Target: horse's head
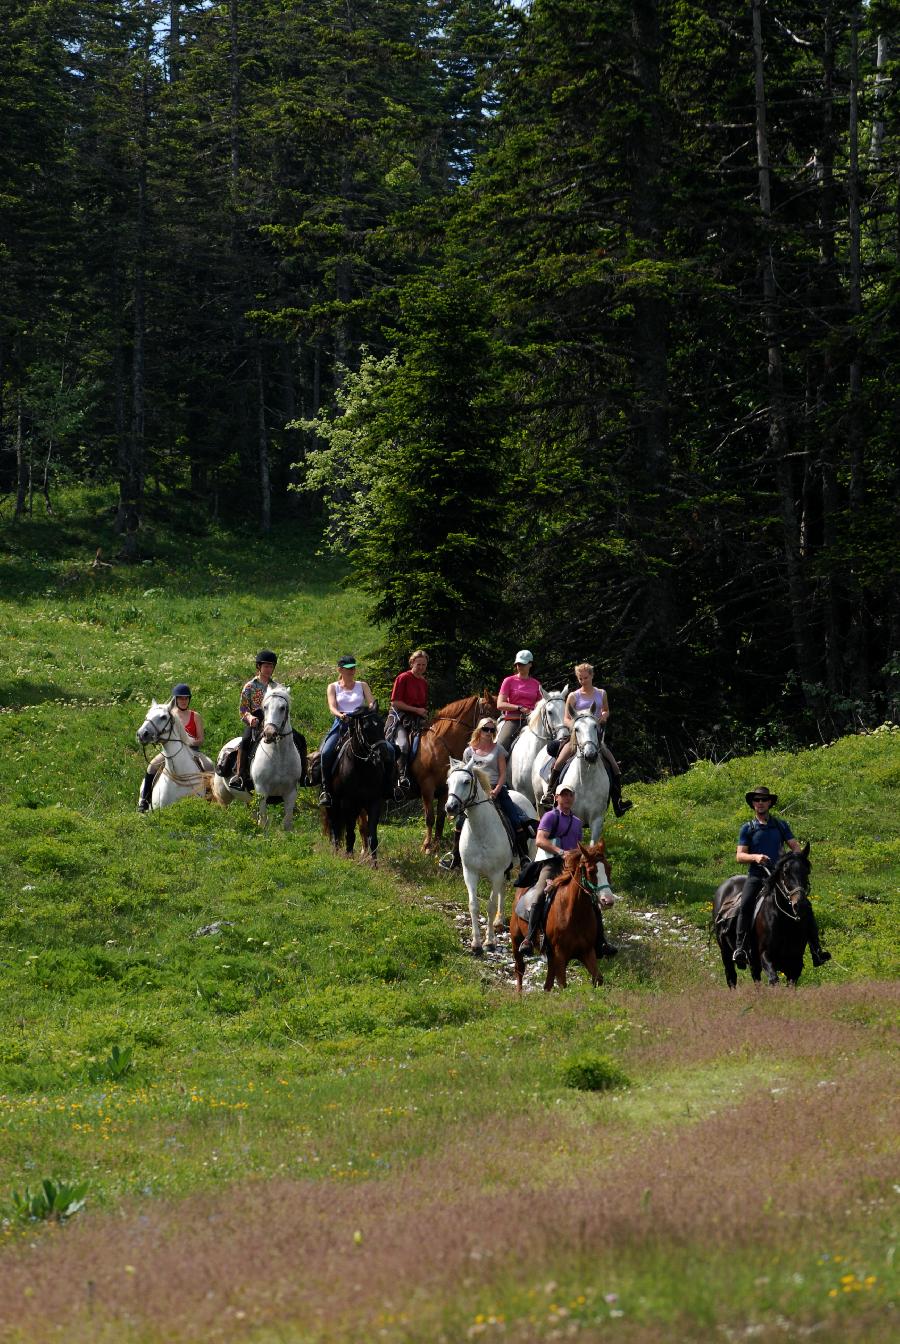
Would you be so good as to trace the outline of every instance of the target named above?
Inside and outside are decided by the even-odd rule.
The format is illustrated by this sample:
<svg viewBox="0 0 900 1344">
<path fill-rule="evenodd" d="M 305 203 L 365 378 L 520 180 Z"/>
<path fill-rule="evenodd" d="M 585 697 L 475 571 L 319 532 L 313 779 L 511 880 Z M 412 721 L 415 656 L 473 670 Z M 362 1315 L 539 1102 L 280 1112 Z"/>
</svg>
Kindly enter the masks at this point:
<svg viewBox="0 0 900 1344">
<path fill-rule="evenodd" d="M 349 728 L 354 738 L 358 743 L 370 746 L 384 739 L 384 721 L 376 704 L 371 708 L 363 706 L 351 713 L 348 717 Z"/>
<path fill-rule="evenodd" d="M 167 740 L 175 735 L 174 722 L 174 716 L 168 706 L 159 704 L 153 700 L 144 722 L 135 734 L 140 745 L 147 745 Z"/>
<path fill-rule="evenodd" d="M 264 696 L 262 707 L 264 722 L 261 732 L 262 740 L 270 744 L 290 732 L 290 711 L 291 697 L 289 688 L 281 685 L 277 686 L 269 685 Z"/>
<path fill-rule="evenodd" d="M 542 729 L 548 739 L 553 739 L 565 731 L 564 727 L 565 705 L 568 692 L 568 688 L 564 688 L 560 691 L 547 693 L 544 699 L 538 701 L 529 719 L 529 727 L 538 732 Z"/>
<path fill-rule="evenodd" d="M 809 885 L 811 866 L 809 859 L 810 846 L 808 842 L 799 853 L 789 852 L 781 857 L 771 873 L 770 885 L 777 904 L 784 900 L 789 901 L 792 914 L 798 918 L 805 914 L 809 907 Z"/>
<path fill-rule="evenodd" d="M 586 762 L 593 763 L 597 759 L 599 752 L 599 729 L 596 717 L 591 710 L 578 711 L 574 718 L 572 732 L 578 754 L 582 756 Z"/>
<path fill-rule="evenodd" d="M 458 817 L 476 800 L 479 784 L 479 776 L 483 777 L 483 773 L 455 758 L 451 758 L 447 781 L 447 799 L 445 805 L 445 813 L 452 818 Z"/>
</svg>

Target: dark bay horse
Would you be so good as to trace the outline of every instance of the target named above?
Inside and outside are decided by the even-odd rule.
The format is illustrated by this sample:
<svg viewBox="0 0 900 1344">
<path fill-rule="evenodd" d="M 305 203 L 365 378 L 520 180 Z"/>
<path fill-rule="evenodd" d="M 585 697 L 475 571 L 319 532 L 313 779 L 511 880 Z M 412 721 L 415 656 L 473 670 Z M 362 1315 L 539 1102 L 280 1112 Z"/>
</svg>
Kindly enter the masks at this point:
<svg viewBox="0 0 900 1344">
<path fill-rule="evenodd" d="M 542 943 L 548 962 L 544 990 L 551 991 L 554 981 L 563 989 L 567 983 L 566 972 L 569 961 L 579 960 L 584 964 L 595 986 L 602 984 L 603 978 L 598 968 L 597 947 L 604 940 L 600 902 L 608 889 L 610 870 L 605 853 L 605 845 L 602 840 L 592 845 L 581 844 L 566 854 L 562 874 L 547 885 L 547 891 L 553 893 Z M 528 923 L 513 911 L 510 921 L 510 933 L 516 973 L 517 990 L 521 992 L 525 964 L 518 949 L 527 934 Z M 598 876 L 601 866 L 605 875 Z"/>
<path fill-rule="evenodd" d="M 366 812 L 365 829 L 361 828 L 364 850 L 377 867 L 378 828 L 387 781 L 393 764 L 390 749 L 384 738 L 384 720 L 377 710 L 364 707 L 347 716 L 346 723 L 347 731 L 332 773 L 331 806 L 324 809 L 326 827 L 336 851 L 343 840 L 348 858 L 353 852 L 356 825 L 361 813 Z"/>
<path fill-rule="evenodd" d="M 417 753 L 410 767 L 410 773 L 422 798 L 427 832 L 422 845 L 423 852 L 440 851 L 444 826 L 450 756 L 461 757 L 479 719 L 496 713 L 496 699 L 484 691 L 480 696 L 472 695 L 450 703 L 437 710 L 429 727 L 420 737 Z"/>
<path fill-rule="evenodd" d="M 791 986 L 796 984 L 802 973 L 805 950 L 809 940 L 809 923 L 813 915 L 809 899 L 809 843 L 798 853 L 789 852 L 779 859 L 761 890 L 761 903 L 752 926 L 749 943 L 749 966 L 753 980 L 759 982 L 764 970 L 770 985 L 777 985 L 780 972 Z M 716 891 L 713 902 L 713 928 L 720 950 L 727 983 L 731 989 L 737 985 L 737 970 L 733 962 L 740 897 L 746 879 L 745 875 L 735 875 L 723 882 Z"/>
</svg>

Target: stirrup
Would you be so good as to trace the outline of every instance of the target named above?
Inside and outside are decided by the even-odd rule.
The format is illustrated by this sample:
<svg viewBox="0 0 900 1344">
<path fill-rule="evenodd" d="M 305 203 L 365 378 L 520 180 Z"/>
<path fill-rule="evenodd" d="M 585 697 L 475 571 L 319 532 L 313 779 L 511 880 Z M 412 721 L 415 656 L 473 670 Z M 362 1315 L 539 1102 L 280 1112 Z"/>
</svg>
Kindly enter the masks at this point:
<svg viewBox="0 0 900 1344">
<path fill-rule="evenodd" d="M 812 961 L 814 967 L 818 967 L 826 963 L 831 960 L 831 953 L 820 947 L 815 949 L 810 946 L 810 953 Z"/>
<path fill-rule="evenodd" d="M 534 947 L 532 942 L 526 938 L 519 945 L 518 951 L 520 956 L 525 957 L 529 957 L 534 955 Z"/>
<path fill-rule="evenodd" d="M 235 774 L 228 782 L 228 787 L 233 790 L 240 791 L 245 791 L 244 783 L 241 777 Z"/>
<path fill-rule="evenodd" d="M 555 796 L 553 792 L 549 789 L 544 792 L 539 801 L 539 805 L 542 807 L 550 807 L 553 805 Z"/>
<path fill-rule="evenodd" d="M 739 945 L 735 950 L 733 954 L 733 963 L 740 969 L 746 968 L 748 961 L 747 953 L 743 945 Z"/>
<path fill-rule="evenodd" d="M 456 867 L 454 851 L 449 851 L 442 856 L 438 863 L 438 867 L 444 871 L 452 871 Z"/>
<path fill-rule="evenodd" d="M 621 799 L 613 803 L 613 809 L 616 817 L 621 817 L 631 809 L 634 805 L 633 801 Z"/>
<path fill-rule="evenodd" d="M 330 807 L 333 801 L 331 795 L 327 790 L 323 789 L 320 793 L 318 800 L 318 806 Z"/>
<path fill-rule="evenodd" d="M 145 814 L 151 810 L 151 805 L 149 801 L 141 797 L 137 805 L 137 809 L 138 813 Z"/>
<path fill-rule="evenodd" d="M 404 775 L 398 778 L 397 788 L 404 793 L 410 792 L 412 786 L 408 776 Z"/>
</svg>

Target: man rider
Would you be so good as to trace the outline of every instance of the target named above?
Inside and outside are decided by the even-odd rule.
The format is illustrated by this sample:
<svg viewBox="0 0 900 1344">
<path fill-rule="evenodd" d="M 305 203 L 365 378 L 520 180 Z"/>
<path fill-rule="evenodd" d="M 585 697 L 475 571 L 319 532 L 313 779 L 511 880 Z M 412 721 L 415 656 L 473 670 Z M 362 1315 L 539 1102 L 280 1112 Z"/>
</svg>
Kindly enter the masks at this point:
<svg viewBox="0 0 900 1344">
<path fill-rule="evenodd" d="M 749 942 L 754 913 L 761 888 L 780 857 L 784 846 L 796 854 L 802 850 L 785 820 L 769 815 L 778 799 L 765 785 L 745 794 L 746 803 L 753 809 L 754 818 L 741 826 L 736 853 L 736 861 L 750 866 L 744 883 L 737 923 L 736 944 L 732 960 L 739 969 L 746 968 L 749 952 Z M 820 966 L 831 959 L 831 954 L 821 947 L 815 918 L 810 909 L 807 921 L 807 936 L 813 966 Z"/>
</svg>

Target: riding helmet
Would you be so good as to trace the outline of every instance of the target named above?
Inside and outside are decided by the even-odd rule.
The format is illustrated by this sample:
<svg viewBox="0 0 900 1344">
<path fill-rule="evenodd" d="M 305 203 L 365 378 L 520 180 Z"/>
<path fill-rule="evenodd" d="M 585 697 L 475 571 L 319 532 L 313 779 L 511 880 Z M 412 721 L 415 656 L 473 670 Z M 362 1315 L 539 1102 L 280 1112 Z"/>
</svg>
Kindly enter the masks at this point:
<svg viewBox="0 0 900 1344">
<path fill-rule="evenodd" d="M 268 662 L 274 665 L 277 664 L 277 655 L 269 649 L 263 649 L 256 655 L 256 666 L 258 667 L 261 663 Z"/>
<path fill-rule="evenodd" d="M 172 688 L 172 700 L 180 696 L 183 697 L 191 698 L 192 694 L 191 689 L 186 683 L 179 683 Z"/>
</svg>

